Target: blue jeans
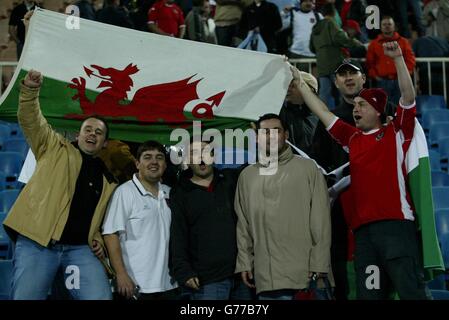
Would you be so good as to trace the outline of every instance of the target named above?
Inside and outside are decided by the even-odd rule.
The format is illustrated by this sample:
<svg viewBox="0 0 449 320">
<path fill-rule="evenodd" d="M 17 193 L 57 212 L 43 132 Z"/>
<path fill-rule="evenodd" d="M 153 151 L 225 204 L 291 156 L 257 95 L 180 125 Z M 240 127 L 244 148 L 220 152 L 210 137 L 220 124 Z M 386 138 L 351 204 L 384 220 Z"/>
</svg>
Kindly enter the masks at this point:
<svg viewBox="0 0 449 320">
<path fill-rule="evenodd" d="M 19 235 L 17 239 L 13 261 L 13 276 L 11 296 L 12 300 L 42 300 L 46 299 L 56 275 L 59 269 L 62 268 L 64 276 L 64 281 L 69 292 L 73 299 L 80 300 L 108 300 L 112 299 L 112 294 L 110 284 L 103 266 L 93 253 L 88 245 L 62 245 L 58 244 L 47 248 L 40 245 L 34 241 Z"/>
<path fill-rule="evenodd" d="M 233 38 L 237 36 L 238 32 L 238 24 L 233 24 L 235 25 L 225 26 L 216 26 L 215 31 L 217 39 L 217 44 L 230 47 L 234 47 L 233 42 Z"/>
<path fill-rule="evenodd" d="M 281 290 L 265 291 L 258 294 L 258 300 L 293 300 L 293 298 L 297 290 L 289 289 L 283 289 Z"/>
<path fill-rule="evenodd" d="M 218 282 L 210 283 L 202 286 L 197 290 L 185 287 L 183 289 L 183 295 L 187 295 L 191 300 L 252 300 L 252 294 L 251 289 L 246 286 L 243 281 L 237 278 L 231 277 Z"/>
<path fill-rule="evenodd" d="M 333 89 L 333 85 L 335 78 L 332 74 L 331 76 L 319 77 L 319 96 L 320 98 L 326 105 L 330 110 L 334 109 L 334 108 L 336 104 L 335 98 L 334 98 L 332 93 Z M 335 99 L 332 101 L 330 100 Z"/>
<path fill-rule="evenodd" d="M 400 102 L 399 101 L 401 95 L 397 79 L 393 80 L 386 79 L 382 79 L 377 81 L 378 86 L 386 91 L 388 97 L 388 101 L 391 102 L 396 105 Z"/>
</svg>

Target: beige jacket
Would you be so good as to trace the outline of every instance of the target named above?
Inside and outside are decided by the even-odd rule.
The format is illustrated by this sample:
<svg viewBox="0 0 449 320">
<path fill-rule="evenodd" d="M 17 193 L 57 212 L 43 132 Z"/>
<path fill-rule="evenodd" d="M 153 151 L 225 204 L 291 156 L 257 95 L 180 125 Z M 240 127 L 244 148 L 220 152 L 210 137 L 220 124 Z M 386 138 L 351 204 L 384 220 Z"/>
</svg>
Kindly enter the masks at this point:
<svg viewBox="0 0 449 320">
<path fill-rule="evenodd" d="M 331 273 L 330 259 L 331 232 L 330 209 L 327 188 L 324 177 L 317 168 L 313 161 L 294 155 L 289 147 L 279 155 L 279 165 L 276 175 L 260 175 L 259 171 L 261 167 L 260 163 L 247 167 L 239 177 L 235 200 L 235 209 L 238 217 L 237 230 L 238 255 L 236 266 L 236 272 L 253 271 L 257 293 L 282 289 L 300 289 L 307 288 L 309 272 Z"/>
<path fill-rule="evenodd" d="M 38 99 L 39 95 L 39 89 L 30 89 L 22 84 L 19 99 L 18 117 L 19 123 L 36 158 L 37 164 L 35 172 L 20 194 L 4 222 L 6 229 L 13 239 L 18 233 L 44 246 L 48 246 L 52 239 L 59 241 L 67 221 L 78 175 L 81 168 L 82 158 L 80 151 L 61 135 L 52 130 L 41 112 Z M 101 196 L 93 217 L 88 236 L 88 243 L 92 248 L 92 240 L 96 240 L 104 247 L 100 229 L 107 203 L 116 186 L 116 182 L 110 182 L 103 176 L 103 188 Z"/>
</svg>

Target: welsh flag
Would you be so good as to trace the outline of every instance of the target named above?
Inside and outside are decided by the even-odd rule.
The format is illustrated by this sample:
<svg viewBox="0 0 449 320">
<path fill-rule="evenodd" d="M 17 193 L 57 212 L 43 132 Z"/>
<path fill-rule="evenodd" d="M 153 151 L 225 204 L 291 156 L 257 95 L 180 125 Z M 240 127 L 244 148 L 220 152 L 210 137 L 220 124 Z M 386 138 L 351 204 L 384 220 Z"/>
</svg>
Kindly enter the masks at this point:
<svg viewBox="0 0 449 320">
<path fill-rule="evenodd" d="M 38 8 L 32 18 L 23 53 L 10 85 L 0 99 L 0 120 L 16 121 L 20 81 L 30 69 L 38 70 L 45 76 L 40 95 L 41 108 L 45 117 L 53 127 L 68 131 L 77 131 L 81 120 L 93 114 L 100 115 L 109 120 L 112 138 L 138 142 L 154 139 L 166 144 L 173 144 L 178 141 L 170 141 L 170 133 L 175 128 L 192 129 L 192 120 L 201 120 L 202 129 L 215 128 L 221 131 L 225 129 L 247 128 L 251 121 L 266 113 L 279 113 L 292 75 L 287 65 L 280 56 L 177 39 L 113 26 L 69 16 Z"/>
<path fill-rule="evenodd" d="M 405 159 L 410 191 L 416 214 L 417 224 L 421 237 L 423 252 L 423 261 L 426 274 L 425 275 L 428 280 L 432 279 L 445 270 L 436 232 L 434 211 L 431 182 L 431 173 L 428 149 L 424 132 L 419 122 L 415 119 L 415 124 L 414 135 Z"/>
</svg>

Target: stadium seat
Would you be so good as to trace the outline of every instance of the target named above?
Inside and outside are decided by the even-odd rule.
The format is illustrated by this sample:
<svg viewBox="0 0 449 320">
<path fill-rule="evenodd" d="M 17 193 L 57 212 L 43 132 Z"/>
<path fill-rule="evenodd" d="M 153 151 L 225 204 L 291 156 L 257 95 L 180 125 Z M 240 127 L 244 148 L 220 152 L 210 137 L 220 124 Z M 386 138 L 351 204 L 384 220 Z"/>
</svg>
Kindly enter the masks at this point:
<svg viewBox="0 0 449 320">
<path fill-rule="evenodd" d="M 431 281 L 428 282 L 428 288 L 432 290 L 446 290 L 445 275 L 443 274 L 441 274 L 439 275 Z"/>
<path fill-rule="evenodd" d="M 441 139 L 438 142 L 438 150 L 440 154 L 440 159 L 444 160 L 448 160 L 449 158 L 449 137 Z"/>
<path fill-rule="evenodd" d="M 441 167 L 440 156 L 439 152 L 438 152 L 434 150 L 429 150 L 429 155 L 431 170 L 434 171 L 441 171 Z"/>
<path fill-rule="evenodd" d="M 2 172 L 0 172 L 0 191 L 3 191 L 6 187 L 6 177 L 4 173 Z"/>
<path fill-rule="evenodd" d="M 448 208 L 449 210 L 449 187 L 432 187 L 432 189 L 434 204 L 435 210 Z"/>
<path fill-rule="evenodd" d="M 434 187 L 445 186 L 449 186 L 449 174 L 446 173 L 441 171 L 432 171 L 431 176 L 432 174 L 432 186 Z"/>
<path fill-rule="evenodd" d="M 438 122 L 433 125 L 429 130 L 429 139 L 431 146 L 438 146 L 438 141 L 444 138 L 449 137 L 449 122 Z"/>
<path fill-rule="evenodd" d="M 6 185 L 13 188 L 17 187 L 17 179 L 20 173 L 23 163 L 24 158 L 23 155 L 17 152 L 0 152 L 0 171 L 6 175 Z"/>
<path fill-rule="evenodd" d="M 14 138 L 8 140 L 4 142 L 2 150 L 6 151 L 15 152 L 22 154 L 23 158 L 25 158 L 29 149 L 29 147 L 25 139 Z"/>
<path fill-rule="evenodd" d="M 433 300 L 449 300 L 449 291 L 447 290 L 430 290 Z"/>
<path fill-rule="evenodd" d="M 422 126 L 425 131 L 428 131 L 430 127 L 434 124 L 440 122 L 449 122 L 449 109 L 439 109 L 435 110 L 431 109 L 432 110 L 428 110 L 422 114 Z"/>
<path fill-rule="evenodd" d="M 444 262 L 446 269 L 449 269 L 449 208 L 445 209 L 440 209 L 435 211 L 435 224 L 438 237 Z"/>
<path fill-rule="evenodd" d="M 0 260 L 0 300 L 9 300 L 11 288 L 11 282 L 12 278 L 13 266 L 12 260 Z"/>
<path fill-rule="evenodd" d="M 8 213 L 10 209 L 16 200 L 20 192 L 20 190 L 4 190 L 0 192 L 0 211 L 3 212 Z"/>
<path fill-rule="evenodd" d="M 2 212 L 0 212 L 0 257 L 1 259 L 5 259 L 10 258 L 11 248 L 12 250 L 12 245 L 10 240 L 3 226 L 3 222 L 6 217 L 6 213 Z"/>
<path fill-rule="evenodd" d="M 6 124 L 0 124 L 0 137 L 3 137 L 3 140 L 9 139 L 11 134 L 11 130 L 9 126 Z"/>
<path fill-rule="evenodd" d="M 447 108 L 444 98 L 444 96 L 436 95 L 421 95 L 416 97 L 416 101 L 417 113 L 420 115 L 430 109 L 443 109 Z"/>
</svg>

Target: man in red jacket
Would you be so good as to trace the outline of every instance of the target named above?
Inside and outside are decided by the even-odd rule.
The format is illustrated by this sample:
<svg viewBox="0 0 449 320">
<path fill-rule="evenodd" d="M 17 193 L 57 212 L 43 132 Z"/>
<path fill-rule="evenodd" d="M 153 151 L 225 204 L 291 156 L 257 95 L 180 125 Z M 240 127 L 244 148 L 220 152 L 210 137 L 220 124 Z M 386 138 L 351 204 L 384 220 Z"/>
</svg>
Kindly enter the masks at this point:
<svg viewBox="0 0 449 320">
<path fill-rule="evenodd" d="M 407 39 L 399 35 L 395 30 L 395 23 L 392 17 L 388 16 L 384 16 L 381 21 L 381 34 L 369 44 L 366 57 L 366 65 L 369 77 L 377 81 L 377 86 L 383 88 L 387 93 L 390 101 L 395 104 L 399 103 L 400 92 L 397 79 L 397 74 L 393 59 L 392 59 L 384 54 L 383 44 L 392 41 L 396 41 L 401 48 L 406 65 L 409 72 L 411 74 L 415 66 L 415 56 Z"/>
</svg>

